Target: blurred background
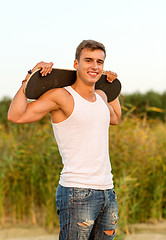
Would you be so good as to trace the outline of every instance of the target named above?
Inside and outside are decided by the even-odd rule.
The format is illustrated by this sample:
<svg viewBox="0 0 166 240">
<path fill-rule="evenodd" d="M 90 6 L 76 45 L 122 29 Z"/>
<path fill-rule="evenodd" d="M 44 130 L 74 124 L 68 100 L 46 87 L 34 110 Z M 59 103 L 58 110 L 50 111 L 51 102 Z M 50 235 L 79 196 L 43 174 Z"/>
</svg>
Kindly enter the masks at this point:
<svg viewBox="0 0 166 240">
<path fill-rule="evenodd" d="M 1 84 L 0 91 L 0 148 L 0 225 L 3 230 L 9 226 L 31 225 L 40 226 L 50 231 L 59 226 L 55 205 L 55 193 L 62 167 L 61 159 L 52 132 L 49 116 L 36 123 L 20 125 L 13 124 L 7 121 L 7 112 L 12 99 L 26 75 L 28 70 L 34 67 L 38 61 L 54 62 L 54 67 L 60 68 L 73 69 L 73 62 L 77 45 L 84 39 L 93 39 L 101 42 L 106 46 L 107 56 L 105 63 L 105 69 L 117 72 L 118 77 L 122 84 L 122 91 L 120 97 L 123 112 L 121 121 L 119 125 L 110 127 L 110 154 L 119 206 L 119 223 L 117 239 L 122 239 L 127 234 L 133 233 L 133 224 L 144 223 L 150 223 L 154 224 L 163 222 L 166 217 L 166 95 L 166 8 L 166 0 L 119 0 L 115 1 L 109 0 L 60 1 L 52 0 L 42 1 L 34 0 L 24 1 L 18 0 L 1 2 L 0 26 L 1 24 L 0 55 Z"/>
</svg>

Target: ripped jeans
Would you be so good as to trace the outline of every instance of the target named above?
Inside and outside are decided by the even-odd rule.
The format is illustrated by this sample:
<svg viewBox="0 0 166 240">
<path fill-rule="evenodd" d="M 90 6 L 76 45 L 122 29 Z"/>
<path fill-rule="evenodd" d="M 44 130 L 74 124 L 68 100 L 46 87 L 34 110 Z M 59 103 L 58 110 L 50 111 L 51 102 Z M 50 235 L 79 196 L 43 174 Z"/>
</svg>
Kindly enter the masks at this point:
<svg viewBox="0 0 166 240">
<path fill-rule="evenodd" d="M 56 200 L 57 212 L 59 216 L 60 222 L 60 229 L 59 240 L 110 240 L 114 239 L 115 235 L 115 230 L 117 227 L 118 214 L 117 199 L 114 189 L 102 190 L 97 190 L 84 188 L 68 187 L 64 187 L 59 185 L 56 192 Z"/>
</svg>

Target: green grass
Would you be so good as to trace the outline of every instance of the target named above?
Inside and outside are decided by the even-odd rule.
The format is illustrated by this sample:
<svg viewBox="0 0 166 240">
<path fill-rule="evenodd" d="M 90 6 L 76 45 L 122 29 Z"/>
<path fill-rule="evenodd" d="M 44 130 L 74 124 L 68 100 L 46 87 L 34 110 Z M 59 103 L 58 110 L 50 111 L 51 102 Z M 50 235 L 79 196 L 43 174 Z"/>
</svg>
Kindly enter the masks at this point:
<svg viewBox="0 0 166 240">
<path fill-rule="evenodd" d="M 62 165 L 57 146 L 53 136 L 52 129 L 48 119 L 41 122 L 30 124 L 18 125 L 10 123 L 6 126 L 2 124 L 0 126 L 0 135 L 2 136 L 0 142 L 0 149 L 1 153 L 0 158 L 0 217 L 1 226 L 9 222 L 12 224 L 26 223 L 31 224 L 38 224 L 47 228 L 50 230 L 59 224 L 55 204 L 55 193 L 58 183 Z M 119 224 L 121 232 L 128 232 L 130 223 L 150 221 L 157 221 L 166 217 L 166 150 L 166 127 L 165 123 L 155 120 L 150 120 L 135 118 L 129 118 L 125 117 L 118 126 L 110 126 L 110 154 L 114 177 L 115 187 L 118 196 L 119 214 Z"/>
</svg>

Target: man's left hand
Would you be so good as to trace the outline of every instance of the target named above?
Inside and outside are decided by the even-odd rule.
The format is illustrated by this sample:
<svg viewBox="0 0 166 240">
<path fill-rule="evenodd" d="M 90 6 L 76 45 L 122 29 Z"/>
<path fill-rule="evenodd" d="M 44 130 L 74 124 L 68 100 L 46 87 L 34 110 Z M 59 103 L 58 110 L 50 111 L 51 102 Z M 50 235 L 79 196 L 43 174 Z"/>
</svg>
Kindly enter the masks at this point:
<svg viewBox="0 0 166 240">
<path fill-rule="evenodd" d="M 102 73 L 107 75 L 107 78 L 108 82 L 112 83 L 117 77 L 118 75 L 115 73 L 111 71 L 102 71 L 104 72 Z"/>
</svg>

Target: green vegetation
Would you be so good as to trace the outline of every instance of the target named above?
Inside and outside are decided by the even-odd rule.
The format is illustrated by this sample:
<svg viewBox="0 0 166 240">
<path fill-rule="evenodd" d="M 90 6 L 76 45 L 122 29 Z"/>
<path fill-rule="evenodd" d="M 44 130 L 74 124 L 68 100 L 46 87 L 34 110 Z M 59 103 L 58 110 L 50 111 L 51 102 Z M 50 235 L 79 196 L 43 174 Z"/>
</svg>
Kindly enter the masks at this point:
<svg viewBox="0 0 166 240">
<path fill-rule="evenodd" d="M 128 227 L 130 223 L 150 221 L 157 221 L 166 218 L 166 148 L 166 126 L 165 122 L 166 106 L 166 93 L 161 95 L 156 94 L 156 98 L 151 97 L 153 94 L 148 93 L 143 96 L 138 94 L 133 94 L 133 96 L 126 96 L 121 99 L 123 106 L 123 118 L 119 125 L 110 127 L 110 153 L 114 177 L 115 187 L 118 196 L 119 212 L 119 225 L 121 230 L 125 232 L 129 231 Z M 46 227 L 50 230 L 54 227 L 58 225 L 58 218 L 56 213 L 55 200 L 55 193 L 62 167 L 62 165 L 57 146 L 53 136 L 52 129 L 48 116 L 36 123 L 19 125 L 11 123 L 6 120 L 7 112 L 10 103 L 10 99 L 4 98 L 0 103 L 0 142 L 0 221 L 1 225 L 22 223 L 29 224 L 37 224 Z M 149 97 L 146 101 L 145 95 Z M 151 108 L 151 111 L 146 109 Z"/>
<path fill-rule="evenodd" d="M 119 210 L 121 228 L 127 232 L 129 231 L 128 226 L 129 223 L 134 223 L 150 221 L 156 221 L 161 220 L 166 217 L 166 158 L 166 124 L 159 121 L 147 121 L 136 118 L 127 118 L 118 126 L 110 128 L 110 153 L 112 164 L 115 183 L 115 188 L 118 196 Z"/>
<path fill-rule="evenodd" d="M 159 119 L 163 121 L 165 121 L 166 119 L 166 92 L 160 94 L 153 91 L 149 91 L 148 93 L 142 94 L 138 92 L 133 94 L 129 94 L 124 96 L 121 96 L 121 100 L 123 112 L 124 113 L 123 116 L 130 115 L 128 114 L 136 115 L 142 118 L 146 116 L 149 119 Z"/>
</svg>

